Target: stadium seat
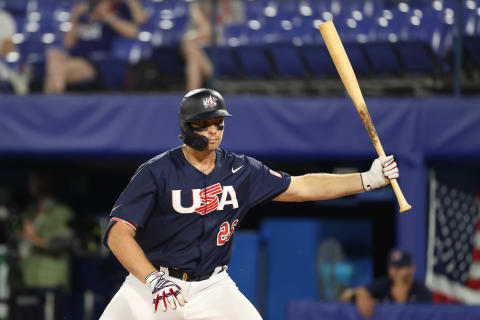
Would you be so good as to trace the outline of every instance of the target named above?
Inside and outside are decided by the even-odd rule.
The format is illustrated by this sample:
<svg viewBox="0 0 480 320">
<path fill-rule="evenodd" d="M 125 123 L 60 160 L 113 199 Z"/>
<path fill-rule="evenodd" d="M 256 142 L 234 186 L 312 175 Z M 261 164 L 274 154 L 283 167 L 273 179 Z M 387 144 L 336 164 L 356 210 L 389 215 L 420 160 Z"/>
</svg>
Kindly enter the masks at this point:
<svg viewBox="0 0 480 320">
<path fill-rule="evenodd" d="M 424 42 L 420 42 L 411 41 L 407 42 L 401 42 L 395 43 L 395 47 L 398 54 L 403 63 L 405 70 L 408 74 L 424 74 L 433 75 L 439 71 L 437 67 L 438 62 L 436 57 L 433 52 L 430 46 Z"/>
<path fill-rule="evenodd" d="M 151 42 L 143 41 L 136 39 L 117 38 L 113 43 L 112 50 L 112 57 L 120 60 L 126 62 L 133 64 L 133 63 L 137 63 L 142 60 L 149 59 L 152 55 L 152 51 Z"/>
<path fill-rule="evenodd" d="M 378 75 L 393 74 L 400 74 L 403 70 L 401 63 L 397 56 L 391 43 L 389 42 L 372 42 L 365 44 L 364 49 L 367 56 L 372 66 L 374 73 Z"/>
<path fill-rule="evenodd" d="M 299 53 L 299 47 L 294 46 L 291 42 L 287 43 L 274 43 L 269 45 L 269 49 L 271 56 L 280 76 L 287 77 L 303 77 L 307 75 L 307 71 Z"/>
<path fill-rule="evenodd" d="M 480 36 L 474 36 L 470 37 L 465 37 L 464 40 L 464 46 L 469 59 L 478 67 L 480 67 Z"/>
<path fill-rule="evenodd" d="M 344 43 L 344 46 L 350 61 L 357 75 L 364 76 L 371 75 L 372 69 L 369 61 L 365 55 L 362 44 L 356 43 L 350 42 L 352 43 Z"/>
<path fill-rule="evenodd" d="M 228 47 L 208 47 L 205 49 L 212 62 L 215 66 L 215 72 L 217 76 L 231 78 L 235 77 L 239 77 L 244 73 L 243 69 L 236 59 L 235 53 L 233 52 L 232 48 Z"/>
<path fill-rule="evenodd" d="M 183 77 L 184 73 L 184 62 L 180 54 L 178 47 L 169 46 L 171 47 L 159 47 L 154 49 L 153 54 L 153 59 L 160 72 L 162 76 L 178 78 Z"/>
<path fill-rule="evenodd" d="M 32 0 L 4 0 L 0 1 L 0 7 L 15 16 L 19 15 L 22 16 L 26 14 L 28 6 L 31 1 Z"/>
<path fill-rule="evenodd" d="M 299 48 L 300 53 L 306 63 L 308 69 L 311 74 L 318 77 L 323 77 L 336 76 L 337 72 L 325 45 L 305 45 Z"/>
<path fill-rule="evenodd" d="M 243 68 L 248 76 L 258 78 L 268 77 L 272 77 L 275 73 L 274 68 L 270 60 L 267 55 L 267 51 L 265 47 L 256 45 L 248 45 L 235 48 L 234 47 L 234 51 L 237 55 Z"/>
<path fill-rule="evenodd" d="M 296 17 L 289 15 L 287 16 L 286 12 L 293 15 L 293 11 L 290 9 L 289 11 L 285 11 L 283 16 L 281 16 L 270 22 L 270 29 L 266 28 L 267 30 L 264 35 L 264 42 L 268 49 L 268 51 L 279 75 L 285 77 L 301 77 L 305 76 L 307 72 L 303 62 L 299 53 L 298 47 L 302 45 L 301 41 L 295 45 L 295 40 L 302 38 L 295 25 L 294 27 Z"/>
</svg>

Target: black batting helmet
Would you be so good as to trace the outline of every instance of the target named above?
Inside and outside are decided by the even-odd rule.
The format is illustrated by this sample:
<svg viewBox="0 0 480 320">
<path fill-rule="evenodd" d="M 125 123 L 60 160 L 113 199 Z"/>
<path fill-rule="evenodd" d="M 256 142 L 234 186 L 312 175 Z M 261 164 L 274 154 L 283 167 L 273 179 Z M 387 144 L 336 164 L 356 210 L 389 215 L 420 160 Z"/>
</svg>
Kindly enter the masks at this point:
<svg viewBox="0 0 480 320">
<path fill-rule="evenodd" d="M 182 134 L 181 137 L 188 146 L 200 151 L 205 149 L 208 145 L 208 139 L 205 137 L 196 133 L 192 130 L 191 123 L 196 121 L 218 117 L 230 117 L 231 115 L 226 109 L 225 101 L 221 95 L 216 90 L 202 88 L 190 91 L 183 97 L 180 108 L 179 115 L 179 122 Z"/>
</svg>

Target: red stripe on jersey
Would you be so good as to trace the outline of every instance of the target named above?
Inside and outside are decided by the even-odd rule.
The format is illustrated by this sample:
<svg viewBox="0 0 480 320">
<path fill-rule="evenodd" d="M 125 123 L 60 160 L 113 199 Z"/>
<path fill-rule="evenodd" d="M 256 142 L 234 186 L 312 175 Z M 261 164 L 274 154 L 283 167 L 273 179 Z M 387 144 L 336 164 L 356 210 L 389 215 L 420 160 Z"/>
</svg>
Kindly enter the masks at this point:
<svg viewBox="0 0 480 320">
<path fill-rule="evenodd" d="M 221 183 L 217 183 L 217 184 L 210 186 L 206 188 L 206 191 L 208 195 L 220 193 L 222 192 L 222 188 L 220 184 Z"/>
<path fill-rule="evenodd" d="M 127 225 L 133 229 L 135 232 L 137 227 L 136 224 L 130 222 L 116 217 L 114 217 L 109 220 L 111 221 L 115 221 L 120 222 Z"/>
</svg>

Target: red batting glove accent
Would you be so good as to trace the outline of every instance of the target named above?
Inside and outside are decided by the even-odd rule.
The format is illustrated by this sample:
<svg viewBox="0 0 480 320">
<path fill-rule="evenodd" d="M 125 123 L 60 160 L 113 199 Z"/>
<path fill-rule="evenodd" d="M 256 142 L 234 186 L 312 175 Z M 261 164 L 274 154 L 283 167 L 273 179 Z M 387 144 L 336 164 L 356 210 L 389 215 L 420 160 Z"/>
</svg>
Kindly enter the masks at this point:
<svg viewBox="0 0 480 320">
<path fill-rule="evenodd" d="M 165 309 L 167 309 L 167 300 L 165 291 L 163 291 L 163 300 Z"/>
<path fill-rule="evenodd" d="M 156 312 L 158 307 L 159 299 L 160 299 L 158 293 L 155 300 L 154 309 L 155 313 Z"/>
<path fill-rule="evenodd" d="M 170 292 L 173 298 L 172 301 L 173 301 L 175 305 L 175 309 L 177 307 L 176 303 L 175 299 L 176 301 L 176 297 L 175 293 L 172 288 L 170 288 Z"/>
<path fill-rule="evenodd" d="M 397 168 L 397 166 L 396 166 L 392 168 L 388 170 L 386 171 L 389 172 Z"/>
<path fill-rule="evenodd" d="M 387 166 L 391 164 L 396 160 L 392 159 L 386 164 L 384 165 Z"/>
</svg>

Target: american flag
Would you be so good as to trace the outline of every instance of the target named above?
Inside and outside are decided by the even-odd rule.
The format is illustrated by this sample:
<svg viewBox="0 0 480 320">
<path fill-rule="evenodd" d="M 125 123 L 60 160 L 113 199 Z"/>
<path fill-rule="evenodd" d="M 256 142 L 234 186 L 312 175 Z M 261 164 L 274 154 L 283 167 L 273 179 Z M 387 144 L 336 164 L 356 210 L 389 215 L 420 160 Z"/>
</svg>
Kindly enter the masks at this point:
<svg viewBox="0 0 480 320">
<path fill-rule="evenodd" d="M 428 249 L 426 286 L 433 292 L 434 302 L 453 302 L 469 304 L 480 304 L 480 204 L 479 195 L 475 192 L 460 189 L 437 180 L 433 172 L 430 179 L 430 203 Z"/>
</svg>

